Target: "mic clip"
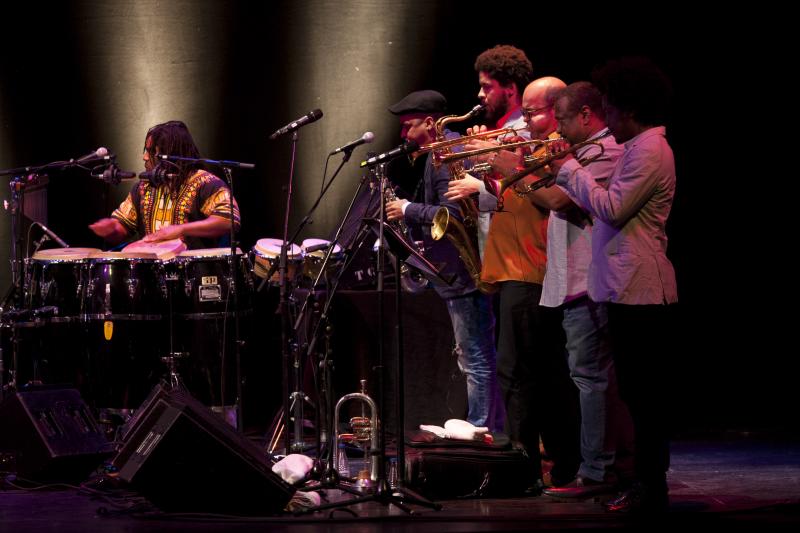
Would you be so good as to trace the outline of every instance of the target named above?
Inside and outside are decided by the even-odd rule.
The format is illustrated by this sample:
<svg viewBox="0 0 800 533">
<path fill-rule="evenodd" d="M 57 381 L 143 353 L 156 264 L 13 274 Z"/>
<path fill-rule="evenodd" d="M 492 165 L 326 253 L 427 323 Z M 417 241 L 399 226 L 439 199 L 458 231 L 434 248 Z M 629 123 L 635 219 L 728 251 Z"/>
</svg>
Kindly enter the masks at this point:
<svg viewBox="0 0 800 533">
<path fill-rule="evenodd" d="M 39 251 L 40 248 L 49 240 L 51 240 L 49 236 L 46 234 L 42 234 L 41 238 L 33 241 L 34 246 L 33 253 L 32 255 Z"/>
</svg>

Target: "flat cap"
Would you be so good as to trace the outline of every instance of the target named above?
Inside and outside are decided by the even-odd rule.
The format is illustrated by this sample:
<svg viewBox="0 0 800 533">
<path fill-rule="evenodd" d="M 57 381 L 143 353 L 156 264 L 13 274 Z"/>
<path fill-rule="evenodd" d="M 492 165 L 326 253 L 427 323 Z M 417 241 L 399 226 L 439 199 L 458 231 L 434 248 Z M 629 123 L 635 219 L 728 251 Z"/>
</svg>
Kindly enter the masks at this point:
<svg viewBox="0 0 800 533">
<path fill-rule="evenodd" d="M 439 92 L 432 90 L 414 91 L 387 109 L 395 115 L 402 115 L 418 113 L 442 113 L 446 110 L 447 104 L 445 97 Z"/>
</svg>

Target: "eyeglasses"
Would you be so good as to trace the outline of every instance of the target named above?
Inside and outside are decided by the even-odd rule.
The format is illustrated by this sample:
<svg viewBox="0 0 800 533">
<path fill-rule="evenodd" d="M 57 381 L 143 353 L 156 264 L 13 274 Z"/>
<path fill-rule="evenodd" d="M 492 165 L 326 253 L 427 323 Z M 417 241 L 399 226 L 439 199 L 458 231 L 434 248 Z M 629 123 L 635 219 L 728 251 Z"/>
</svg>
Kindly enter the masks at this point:
<svg viewBox="0 0 800 533">
<path fill-rule="evenodd" d="M 547 105 L 536 108 L 521 108 L 522 117 L 527 120 L 534 116 L 539 114 L 543 110 L 547 109 L 551 107 L 551 105 Z"/>
</svg>

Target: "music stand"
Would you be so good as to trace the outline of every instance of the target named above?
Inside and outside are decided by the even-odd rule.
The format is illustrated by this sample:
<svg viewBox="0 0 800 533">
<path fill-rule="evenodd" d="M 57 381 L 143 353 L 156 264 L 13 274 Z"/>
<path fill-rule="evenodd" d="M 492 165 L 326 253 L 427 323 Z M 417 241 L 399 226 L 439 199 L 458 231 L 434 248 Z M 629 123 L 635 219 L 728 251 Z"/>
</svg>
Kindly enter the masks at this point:
<svg viewBox="0 0 800 533">
<path fill-rule="evenodd" d="M 384 321 L 384 279 L 386 244 L 391 248 L 395 259 L 394 266 L 397 278 L 395 292 L 398 370 L 397 387 L 397 420 L 398 486 L 392 490 L 386 476 L 386 447 L 385 424 L 379 424 L 378 450 L 371 450 L 370 453 L 378 458 L 378 476 L 374 493 L 343 501 L 324 504 L 306 511 L 307 513 L 357 504 L 372 501 L 387 505 L 394 505 L 410 515 L 416 512 L 406 504 L 418 505 L 441 511 L 442 506 L 425 498 L 405 487 L 404 448 L 403 361 L 403 354 L 400 287 L 399 280 L 401 257 L 405 260 L 411 257 L 448 284 L 453 280 L 444 278 L 436 267 L 417 252 L 385 221 L 385 171 L 385 163 L 379 163 L 376 169 L 376 174 L 380 187 L 380 207 L 377 218 L 365 219 L 363 224 L 378 235 L 377 269 L 378 323 L 382 325 Z M 383 327 L 378 328 L 378 356 L 377 401 L 378 413 L 382 413 L 386 403 L 384 385 L 385 371 L 383 347 L 384 341 Z M 331 299 L 329 294 L 327 304 Z"/>
</svg>

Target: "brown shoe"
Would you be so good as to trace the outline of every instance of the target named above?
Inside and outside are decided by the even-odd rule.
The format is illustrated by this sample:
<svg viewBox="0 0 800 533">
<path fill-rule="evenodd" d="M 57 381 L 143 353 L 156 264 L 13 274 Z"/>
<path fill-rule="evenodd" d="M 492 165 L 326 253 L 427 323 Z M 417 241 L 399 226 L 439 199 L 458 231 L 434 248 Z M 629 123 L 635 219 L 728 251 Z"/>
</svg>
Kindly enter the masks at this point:
<svg viewBox="0 0 800 533">
<path fill-rule="evenodd" d="M 615 490 L 615 486 L 609 483 L 596 481 L 589 478 L 585 478 L 578 476 L 571 482 L 561 487 L 550 487 L 543 489 L 542 493 L 551 497 L 571 499 L 580 499 L 592 497 L 601 494 L 610 493 Z"/>
</svg>

